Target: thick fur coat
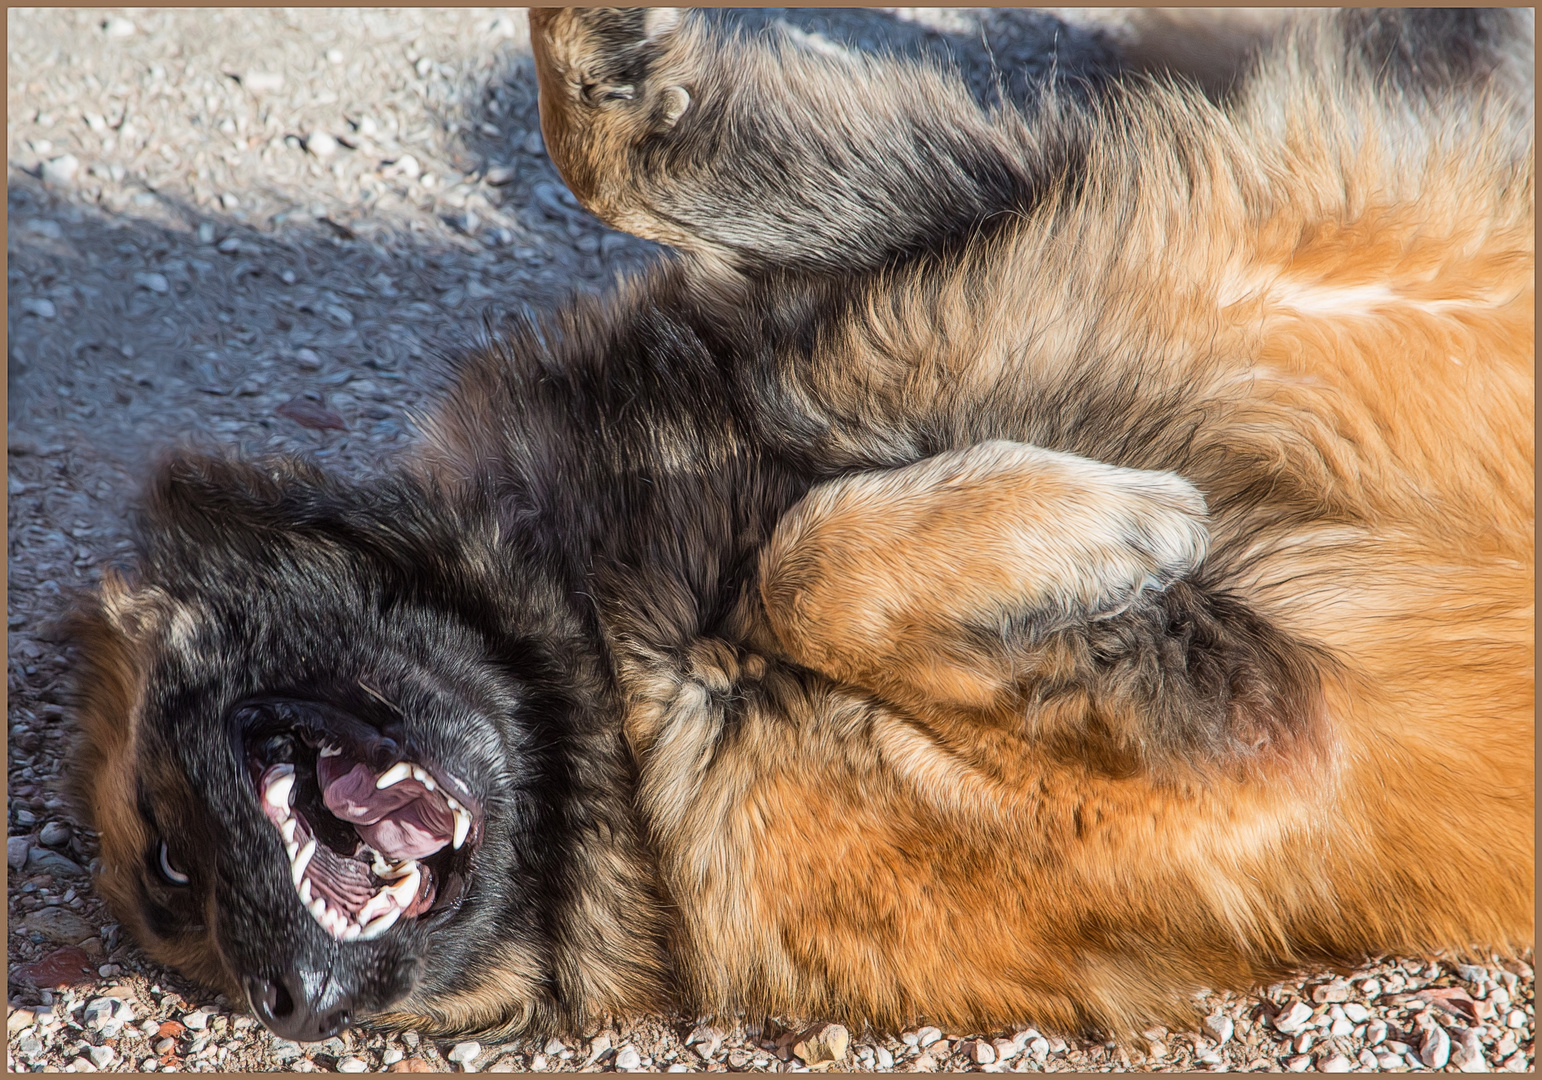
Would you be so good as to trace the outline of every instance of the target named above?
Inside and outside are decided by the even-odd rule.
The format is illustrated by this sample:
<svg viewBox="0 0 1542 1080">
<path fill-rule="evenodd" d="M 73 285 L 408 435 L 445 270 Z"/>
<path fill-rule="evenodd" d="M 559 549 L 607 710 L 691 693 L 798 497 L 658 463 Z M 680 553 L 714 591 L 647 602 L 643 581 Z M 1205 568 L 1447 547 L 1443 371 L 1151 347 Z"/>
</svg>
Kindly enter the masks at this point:
<svg viewBox="0 0 1542 1080">
<path fill-rule="evenodd" d="M 1498 12 L 1314 13 L 1284 31 L 1219 101 L 1160 80 L 1048 89 L 1026 111 L 982 111 L 948 73 L 902 61 L 815 55 L 774 40 L 730 40 L 669 12 L 557 11 L 532 17 L 547 146 L 577 196 L 604 220 L 681 252 L 643 275 L 514 327 L 468 358 L 414 455 L 360 483 L 294 461 L 171 456 L 146 491 L 138 568 L 78 613 L 81 796 L 103 841 L 102 890 L 150 952 L 249 1001 L 274 1030 L 314 1039 L 358 1018 L 440 1032 L 550 1030 L 655 1008 L 988 1028 L 1019 1022 L 1120 1034 L 1189 1019 L 1191 994 L 1383 953 L 1507 953 L 1533 943 L 1533 161 L 1529 15 Z M 346 861 L 355 834 L 327 820 L 330 743 L 369 780 L 411 762 L 463 793 L 468 839 L 424 857 L 421 904 L 369 940 L 308 910 L 290 843 L 262 801 L 277 785 Z"/>
</svg>

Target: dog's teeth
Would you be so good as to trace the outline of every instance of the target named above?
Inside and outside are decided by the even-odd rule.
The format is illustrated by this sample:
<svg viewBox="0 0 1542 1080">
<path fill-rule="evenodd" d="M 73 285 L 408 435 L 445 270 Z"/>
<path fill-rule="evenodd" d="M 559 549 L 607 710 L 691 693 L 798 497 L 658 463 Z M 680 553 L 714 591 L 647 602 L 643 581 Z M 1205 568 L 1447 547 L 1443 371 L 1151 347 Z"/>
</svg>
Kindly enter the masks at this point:
<svg viewBox="0 0 1542 1080">
<path fill-rule="evenodd" d="M 328 744 L 324 744 L 318 752 L 318 756 L 323 758 L 336 756 L 341 753 L 341 747 Z"/>
<path fill-rule="evenodd" d="M 409 907 L 416 898 L 421 881 L 421 873 L 415 864 L 411 873 L 397 884 L 383 891 L 392 897 L 396 904 L 403 908 Z"/>
<path fill-rule="evenodd" d="M 384 789 L 412 776 L 413 767 L 407 762 L 399 762 L 384 773 L 376 780 L 376 790 Z"/>
<path fill-rule="evenodd" d="M 419 766 L 414 765 L 412 768 L 412 775 L 414 779 L 423 784 L 428 791 L 433 791 L 437 788 L 435 782 L 430 774 L 425 770 Z"/>
<path fill-rule="evenodd" d="M 292 838 L 285 842 L 286 853 L 290 862 L 293 863 L 299 851 L 299 846 Z"/>
<path fill-rule="evenodd" d="M 382 889 L 365 904 L 355 917 L 356 921 L 361 925 L 367 925 L 369 921 L 391 909 L 395 905 L 395 900 L 389 889 Z"/>
<path fill-rule="evenodd" d="M 394 869 L 392 864 L 379 852 L 372 852 L 373 856 L 372 864 L 372 868 L 375 874 L 382 878 L 388 878 Z"/>
<path fill-rule="evenodd" d="M 308 877 L 301 879 L 299 887 L 299 894 L 303 904 L 308 906 L 313 899 L 311 882 Z"/>
<path fill-rule="evenodd" d="M 462 809 L 461 805 L 452 797 L 445 793 L 444 797 L 447 804 L 452 810 L 457 810 Z"/>
<path fill-rule="evenodd" d="M 292 867 L 292 878 L 297 889 L 304 876 L 304 872 L 315 853 L 317 846 L 317 840 L 313 837 L 307 841 L 295 857 Z"/>
<path fill-rule="evenodd" d="M 363 927 L 359 936 L 359 940 L 371 940 L 378 937 L 389 929 L 402 914 L 403 909 L 399 907 L 394 907 L 384 914 L 379 916 Z"/>
<path fill-rule="evenodd" d="M 470 832 L 472 822 L 472 818 L 469 812 L 456 806 L 454 810 L 455 823 L 452 847 L 457 850 L 461 848 Z"/>
<path fill-rule="evenodd" d="M 358 939 L 362 932 L 362 927 L 356 923 L 349 923 L 341 935 L 342 941 L 352 941 Z"/>
<path fill-rule="evenodd" d="M 390 873 L 380 875 L 388 880 L 398 880 L 410 874 L 417 872 L 418 864 L 416 860 L 407 860 L 390 869 Z"/>
<path fill-rule="evenodd" d="M 329 908 L 327 914 L 328 919 L 327 928 L 335 938 L 341 939 L 347 930 L 349 923 L 348 917 L 338 910 Z"/>
<path fill-rule="evenodd" d="M 327 909 L 324 898 L 318 896 L 314 898 L 306 904 L 306 907 L 319 924 L 325 926 L 325 916 Z"/>
<path fill-rule="evenodd" d="M 294 839 L 298 824 L 294 817 L 289 817 L 283 821 L 280 827 L 281 834 L 287 847 L 294 844 Z M 294 853 L 291 852 L 291 859 Z"/>
<path fill-rule="evenodd" d="M 269 784 L 264 793 L 264 799 L 267 804 L 275 808 L 288 811 L 290 804 L 290 797 L 295 781 L 295 777 L 292 771 L 277 777 Z"/>
</svg>

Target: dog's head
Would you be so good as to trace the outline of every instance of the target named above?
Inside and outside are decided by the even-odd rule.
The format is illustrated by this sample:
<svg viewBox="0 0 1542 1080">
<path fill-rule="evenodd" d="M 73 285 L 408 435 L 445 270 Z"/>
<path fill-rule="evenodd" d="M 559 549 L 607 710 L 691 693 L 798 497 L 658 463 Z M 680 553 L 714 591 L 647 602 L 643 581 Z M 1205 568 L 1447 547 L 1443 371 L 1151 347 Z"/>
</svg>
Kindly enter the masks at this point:
<svg viewBox="0 0 1542 1080">
<path fill-rule="evenodd" d="M 150 954 L 244 1002 L 277 1034 L 300 1040 L 324 1039 L 358 1018 L 406 1008 L 433 1015 L 436 996 L 473 992 L 479 974 L 501 966 L 501 985 L 519 995 L 511 969 L 540 972 L 542 894 L 553 846 L 544 830 L 563 786 L 548 749 L 567 703 L 553 687 L 549 632 L 539 642 L 507 631 L 507 608 L 531 608 L 531 597 L 501 594 L 489 530 L 440 508 L 430 513 L 405 480 L 372 488 L 340 485 L 295 460 L 249 465 L 189 456 L 169 461 L 145 499 L 138 565 L 128 579 L 109 573 L 98 597 L 75 616 L 81 746 L 74 770 L 75 791 L 101 838 L 100 891 Z"/>
</svg>

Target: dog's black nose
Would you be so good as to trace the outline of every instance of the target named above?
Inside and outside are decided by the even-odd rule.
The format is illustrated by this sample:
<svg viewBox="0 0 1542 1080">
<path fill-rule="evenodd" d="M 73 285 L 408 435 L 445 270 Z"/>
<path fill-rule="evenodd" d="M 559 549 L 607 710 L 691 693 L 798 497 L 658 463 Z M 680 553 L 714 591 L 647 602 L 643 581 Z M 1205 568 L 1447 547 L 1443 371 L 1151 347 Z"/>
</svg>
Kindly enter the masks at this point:
<svg viewBox="0 0 1542 1080">
<path fill-rule="evenodd" d="M 298 1042 L 322 1041 L 335 1035 L 351 1024 L 351 998 L 346 995 L 320 1006 L 305 992 L 305 981 L 292 969 L 275 981 L 256 976 L 246 978 L 246 989 L 252 1011 L 262 1023 L 278 1036 Z"/>
</svg>

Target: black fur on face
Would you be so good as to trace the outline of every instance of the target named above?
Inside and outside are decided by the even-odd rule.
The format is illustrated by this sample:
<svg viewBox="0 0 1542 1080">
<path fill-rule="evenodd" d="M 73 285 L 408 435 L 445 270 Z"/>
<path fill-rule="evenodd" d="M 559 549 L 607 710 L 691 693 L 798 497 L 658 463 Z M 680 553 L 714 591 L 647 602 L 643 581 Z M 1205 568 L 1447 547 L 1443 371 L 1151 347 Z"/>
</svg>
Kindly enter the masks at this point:
<svg viewBox="0 0 1542 1080">
<path fill-rule="evenodd" d="M 467 499 L 465 517 L 426 519 L 403 478 L 347 489 L 294 460 L 247 464 L 183 456 L 166 464 L 150 496 L 142 525 L 142 585 L 162 593 L 173 609 L 146 680 L 140 724 L 141 811 L 166 844 L 164 869 L 158 845 L 146 854 L 162 897 L 144 896 L 148 929 L 155 937 L 197 937 L 200 926 L 224 976 L 271 1028 L 293 1038 L 324 1038 L 357 1017 L 472 984 L 488 966 L 487 942 L 517 943 L 539 969 L 551 953 L 543 911 L 552 900 L 551 865 L 564 856 L 562 805 L 571 785 L 554 750 L 583 704 L 585 663 L 570 632 L 531 637 L 508 631 L 510 615 L 532 607 L 543 631 L 565 619 L 554 593 L 540 586 L 540 560 L 504 535 L 499 541 L 503 566 L 518 565 L 518 585 L 491 554 L 492 528 Z M 262 777 L 293 768 L 290 799 L 318 840 L 344 862 L 361 837 L 323 805 L 317 771 L 329 749 L 374 776 L 401 762 L 419 765 L 475 819 L 459 842 L 418 860 L 423 885 L 412 906 L 374 939 L 341 940 L 307 910 L 292 874 L 293 847 L 261 805 Z"/>
</svg>

